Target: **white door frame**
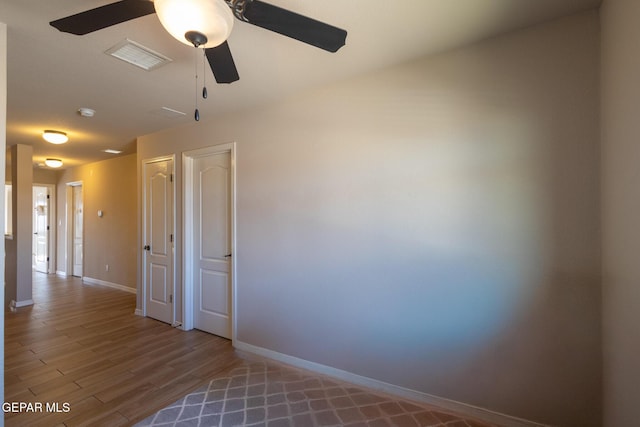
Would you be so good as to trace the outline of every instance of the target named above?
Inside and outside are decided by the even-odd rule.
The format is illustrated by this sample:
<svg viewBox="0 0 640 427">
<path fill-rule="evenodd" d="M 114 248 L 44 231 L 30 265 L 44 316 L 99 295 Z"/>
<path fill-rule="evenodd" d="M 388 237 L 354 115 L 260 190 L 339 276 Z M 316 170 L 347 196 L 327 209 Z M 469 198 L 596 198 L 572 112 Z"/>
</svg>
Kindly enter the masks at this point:
<svg viewBox="0 0 640 427">
<path fill-rule="evenodd" d="M 190 330 L 194 328 L 194 281 L 193 252 L 194 240 L 193 235 L 194 225 L 192 208 L 194 201 L 193 188 L 194 190 L 193 176 L 195 160 L 202 157 L 226 152 L 230 153 L 230 169 L 231 222 L 230 226 L 231 232 L 231 296 L 232 302 L 231 307 L 231 336 L 232 342 L 236 340 L 237 322 L 237 294 L 236 271 L 237 265 L 236 224 L 236 143 L 227 143 L 189 151 L 182 153 L 183 175 L 183 223 L 184 229 L 183 234 L 184 238 L 183 253 L 183 315 L 183 329 Z"/>
<path fill-rule="evenodd" d="M 53 184 L 43 184 L 33 183 L 32 187 L 47 187 L 49 196 L 48 219 L 48 257 L 49 259 L 47 269 L 48 274 L 52 274 L 56 273 L 55 265 L 57 265 L 55 256 L 56 252 L 55 249 L 56 241 L 56 201 L 55 194 L 56 186 Z"/>
<path fill-rule="evenodd" d="M 73 276 L 73 227 L 73 217 L 74 213 L 73 198 L 73 187 L 82 186 L 82 197 L 84 202 L 84 190 L 83 181 L 76 181 L 72 182 L 66 183 L 66 249 L 65 253 L 66 261 L 66 269 L 65 276 Z M 83 225 L 82 231 L 83 233 L 83 253 L 84 251 L 84 223 Z M 84 264 L 83 266 L 83 275 L 84 273 Z M 84 221 L 84 214 L 83 216 L 83 223 Z"/>
<path fill-rule="evenodd" d="M 145 165 L 163 161 L 172 161 L 173 169 L 171 173 L 175 176 L 175 155 L 164 156 L 142 160 L 142 197 L 141 201 L 142 217 L 142 225 L 141 232 L 142 242 L 150 241 L 146 237 L 147 223 L 146 201 L 147 193 L 146 195 L 147 185 L 145 171 Z M 174 243 L 172 246 L 172 292 L 175 302 L 176 292 L 176 255 L 175 251 L 176 243 L 176 187 L 175 184 L 171 186 L 172 194 L 172 204 L 171 208 L 172 214 L 172 227 L 174 231 Z M 141 257 L 142 291 L 142 315 L 147 318 L 147 280 L 146 257 L 146 252 L 141 247 L 142 253 Z M 176 327 L 176 304 L 173 304 L 171 325 Z"/>
</svg>

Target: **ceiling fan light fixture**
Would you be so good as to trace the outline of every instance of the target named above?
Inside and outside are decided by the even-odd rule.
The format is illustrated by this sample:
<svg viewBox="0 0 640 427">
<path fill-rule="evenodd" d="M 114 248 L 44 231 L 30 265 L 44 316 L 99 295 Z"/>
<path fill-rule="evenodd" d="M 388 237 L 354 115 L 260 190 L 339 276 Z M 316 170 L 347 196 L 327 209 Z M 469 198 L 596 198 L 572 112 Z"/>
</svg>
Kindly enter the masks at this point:
<svg viewBox="0 0 640 427">
<path fill-rule="evenodd" d="M 61 159 L 51 158 L 47 158 L 44 163 L 45 163 L 46 166 L 53 168 L 58 168 L 62 166 L 63 164 L 62 160 Z"/>
<path fill-rule="evenodd" d="M 67 142 L 69 138 L 65 132 L 58 131 L 54 130 L 45 130 L 43 133 L 43 139 L 53 144 L 63 144 Z"/>
<path fill-rule="evenodd" d="M 233 13 L 224 0 L 155 0 L 154 4 L 157 15 L 162 25 L 176 40 L 193 47 L 194 42 L 188 38 L 187 33 L 193 34 L 197 33 L 203 36 L 206 44 L 202 43 L 202 47 L 212 48 L 218 46 L 227 40 L 231 32 L 234 20 Z"/>
</svg>

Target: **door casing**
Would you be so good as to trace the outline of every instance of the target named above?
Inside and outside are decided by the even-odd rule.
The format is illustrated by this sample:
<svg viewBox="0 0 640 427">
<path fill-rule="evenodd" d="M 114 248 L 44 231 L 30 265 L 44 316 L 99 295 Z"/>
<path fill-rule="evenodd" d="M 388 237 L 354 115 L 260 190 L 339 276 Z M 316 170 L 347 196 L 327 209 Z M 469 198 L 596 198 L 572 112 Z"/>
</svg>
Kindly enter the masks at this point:
<svg viewBox="0 0 640 427">
<path fill-rule="evenodd" d="M 67 202 L 66 219 L 66 271 L 65 273 L 68 277 L 73 275 L 74 233 L 74 212 L 73 195 L 74 187 L 83 186 L 83 181 L 77 181 L 75 182 L 70 182 L 66 184 L 66 198 Z"/>
</svg>

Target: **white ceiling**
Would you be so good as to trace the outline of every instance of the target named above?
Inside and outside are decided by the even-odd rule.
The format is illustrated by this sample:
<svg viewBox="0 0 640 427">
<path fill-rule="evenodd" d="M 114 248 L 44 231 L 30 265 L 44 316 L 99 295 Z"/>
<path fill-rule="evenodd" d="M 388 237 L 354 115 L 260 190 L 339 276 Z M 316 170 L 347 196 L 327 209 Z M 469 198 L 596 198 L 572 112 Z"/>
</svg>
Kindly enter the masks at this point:
<svg viewBox="0 0 640 427">
<path fill-rule="evenodd" d="M 194 79 L 195 50 L 175 40 L 164 31 L 154 14 L 83 36 L 62 33 L 48 25 L 49 21 L 113 2 L 108 0 L 1 0 L 0 5 L 0 20 L 8 25 L 8 96 L 7 145 L 28 144 L 34 147 L 34 164 L 40 163 L 47 157 L 61 157 L 67 167 L 108 158 L 101 150 L 109 148 L 124 149 L 126 154 L 134 151 L 137 136 L 192 122 L 196 93 Z M 228 41 L 241 79 L 229 85 L 217 85 L 208 67 L 205 76 L 210 98 L 198 101 L 202 121 L 224 112 L 235 111 L 289 96 L 303 89 L 350 77 L 417 57 L 450 49 L 510 31 L 596 7 L 601 0 L 267 0 L 276 5 L 347 30 L 346 46 L 333 54 L 248 24 L 237 21 Z M 125 39 L 129 38 L 171 58 L 173 62 L 149 73 L 109 56 L 103 52 Z M 71 141 L 61 146 L 54 146 L 43 141 L 40 133 L 45 129 L 56 129 L 68 132 Z M 157 113 L 163 106 L 188 113 L 182 117 L 167 117 Z M 81 106 L 97 110 L 95 118 L 83 118 L 76 112 Z M 201 82 L 204 63 L 200 62 L 199 71 Z"/>
</svg>

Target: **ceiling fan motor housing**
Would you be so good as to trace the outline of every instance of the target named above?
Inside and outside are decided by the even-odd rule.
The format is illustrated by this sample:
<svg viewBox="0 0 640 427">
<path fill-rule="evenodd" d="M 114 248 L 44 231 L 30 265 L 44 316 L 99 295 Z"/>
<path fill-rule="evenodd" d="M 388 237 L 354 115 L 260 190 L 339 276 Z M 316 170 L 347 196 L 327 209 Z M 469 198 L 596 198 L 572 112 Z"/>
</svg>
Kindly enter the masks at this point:
<svg viewBox="0 0 640 427">
<path fill-rule="evenodd" d="M 206 45 L 208 41 L 208 39 L 203 33 L 196 31 L 187 31 L 184 36 L 185 36 L 186 41 L 187 40 L 197 48 L 198 47 L 202 45 Z"/>
</svg>

